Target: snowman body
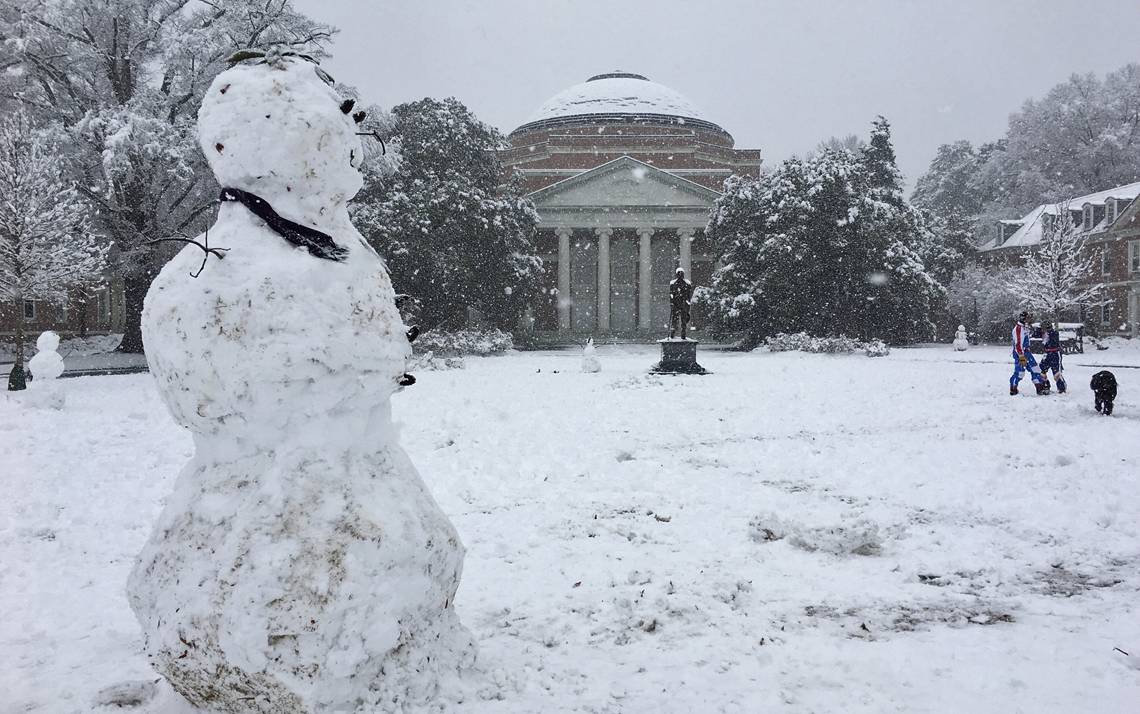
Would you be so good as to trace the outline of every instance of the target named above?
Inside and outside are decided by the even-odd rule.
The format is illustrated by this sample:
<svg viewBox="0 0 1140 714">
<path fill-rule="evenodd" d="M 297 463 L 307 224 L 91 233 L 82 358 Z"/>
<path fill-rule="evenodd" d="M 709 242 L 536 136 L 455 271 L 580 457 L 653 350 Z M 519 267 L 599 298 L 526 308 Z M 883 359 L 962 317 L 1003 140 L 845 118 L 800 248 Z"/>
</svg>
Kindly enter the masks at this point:
<svg viewBox="0 0 1140 714">
<path fill-rule="evenodd" d="M 963 325 L 959 325 L 956 332 L 955 338 L 953 342 L 953 346 L 956 351 L 967 351 L 969 344 L 967 334 Z"/>
<path fill-rule="evenodd" d="M 352 122 L 335 94 L 305 61 L 280 60 L 274 64 L 242 65 L 220 74 L 206 94 L 199 116 L 200 140 L 220 185 L 254 193 L 291 221 L 322 231 L 344 250 L 340 260 L 325 260 L 296 247 L 240 203 L 222 203 L 216 223 L 197 241 L 226 250 L 222 259 L 210 257 L 199 275 L 203 251 L 189 245 L 166 265 L 148 292 L 142 317 L 149 365 L 171 415 L 194 434 L 195 454 L 180 475 L 128 583 L 130 602 L 143 628 L 146 651 L 153 664 L 191 704 L 211 712 L 384 711 L 437 700 L 441 690 L 474 656 L 474 645 L 452 609 L 463 561 L 463 546 L 397 441 L 388 406 L 410 350 L 385 267 L 349 221 L 346 204 L 359 188 L 361 148 Z"/>
<path fill-rule="evenodd" d="M 586 373 L 596 373 L 601 371 L 601 364 L 596 352 L 596 348 L 591 338 L 587 342 L 583 350 L 582 365 L 582 371 Z"/>
<path fill-rule="evenodd" d="M 37 352 L 28 362 L 28 367 L 32 374 L 34 381 L 44 381 L 57 379 L 64 371 L 64 363 L 57 351 L 60 339 L 57 333 L 49 330 L 41 333 L 36 342 Z"/>
</svg>

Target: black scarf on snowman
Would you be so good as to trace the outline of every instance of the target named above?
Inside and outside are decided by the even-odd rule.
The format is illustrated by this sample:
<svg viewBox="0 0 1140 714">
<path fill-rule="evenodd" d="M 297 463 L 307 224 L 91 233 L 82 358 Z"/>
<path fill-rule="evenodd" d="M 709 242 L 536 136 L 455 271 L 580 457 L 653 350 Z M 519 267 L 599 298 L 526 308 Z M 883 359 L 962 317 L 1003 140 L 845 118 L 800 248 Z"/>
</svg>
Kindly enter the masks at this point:
<svg viewBox="0 0 1140 714">
<path fill-rule="evenodd" d="M 266 200 L 254 194 L 238 188 L 226 187 L 221 190 L 219 200 L 223 202 L 237 202 L 242 204 L 252 213 L 262 220 L 274 231 L 294 246 L 305 248 L 312 256 L 323 259 L 342 262 L 347 256 L 349 250 L 336 244 L 329 235 L 280 216 Z"/>
</svg>

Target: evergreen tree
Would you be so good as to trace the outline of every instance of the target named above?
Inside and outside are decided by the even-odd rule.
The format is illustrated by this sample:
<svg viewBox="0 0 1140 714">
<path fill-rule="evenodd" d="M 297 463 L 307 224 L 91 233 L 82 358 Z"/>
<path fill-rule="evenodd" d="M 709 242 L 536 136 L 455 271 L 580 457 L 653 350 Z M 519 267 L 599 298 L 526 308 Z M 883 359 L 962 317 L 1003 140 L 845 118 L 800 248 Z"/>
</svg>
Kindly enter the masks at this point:
<svg viewBox="0 0 1140 714">
<path fill-rule="evenodd" d="M 928 270 L 942 285 L 948 285 L 960 271 L 966 268 L 975 251 L 975 221 L 982 208 L 983 198 L 975 178 L 982 162 L 980 155 L 967 140 L 940 146 L 926 173 L 918 179 L 911 200 L 923 213 L 931 239 L 918 250 Z"/>
<path fill-rule="evenodd" d="M 441 101 L 429 98 L 393 108 L 389 135 L 399 147 L 402 161 L 391 177 L 374 177 L 355 203 L 354 214 L 363 232 L 386 260 L 395 288 L 416 298 L 419 308 L 418 318 L 428 328 L 438 325 L 457 325 L 466 319 L 468 307 L 477 309 L 491 324 L 512 330 L 530 299 L 537 294 L 542 267 L 534 246 L 538 215 L 515 181 L 503 182 L 503 170 L 496 153 L 505 142 L 497 130 L 479 121 L 462 103 L 452 97 Z"/>
<path fill-rule="evenodd" d="M 903 206 L 902 186 L 903 180 L 897 165 L 896 155 L 891 140 L 890 126 L 888 120 L 880 115 L 874 120 L 869 141 L 860 150 L 861 162 L 869 185 L 878 197 L 896 206 Z"/>
<path fill-rule="evenodd" d="M 87 218 L 89 210 L 67 177 L 63 175 L 55 153 L 44 132 L 36 131 L 26 113 L 19 112 L 0 121 L 0 299 L 5 310 L 15 317 L 15 360 L 9 379 L 8 390 L 24 389 L 24 302 L 30 300 L 49 301 L 63 306 L 70 299 L 72 291 L 96 287 L 103 279 L 108 246 L 90 233 Z"/>
<path fill-rule="evenodd" d="M 811 160 L 792 159 L 758 179 L 735 177 L 728 181 L 706 230 L 724 261 L 700 299 L 709 306 L 717 332 L 741 334 L 752 344 L 773 333 L 804 331 L 814 335 L 840 335 L 903 342 L 929 337 L 932 304 L 941 294 L 941 287 L 927 274 L 914 246 L 923 242 L 925 229 L 918 213 L 904 202 L 887 122 L 880 118 L 864 151 L 857 155 L 845 150 L 826 150 Z"/>
</svg>

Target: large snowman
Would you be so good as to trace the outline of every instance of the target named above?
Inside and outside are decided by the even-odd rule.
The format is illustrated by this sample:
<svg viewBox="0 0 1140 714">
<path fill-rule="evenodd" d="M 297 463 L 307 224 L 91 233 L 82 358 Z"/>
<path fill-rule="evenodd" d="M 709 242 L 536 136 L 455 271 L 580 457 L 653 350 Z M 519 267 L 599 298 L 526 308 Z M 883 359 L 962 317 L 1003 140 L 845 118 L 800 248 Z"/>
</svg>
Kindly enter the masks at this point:
<svg viewBox="0 0 1140 714">
<path fill-rule="evenodd" d="M 159 273 L 146 298 L 142 326 L 149 366 L 172 417 L 194 434 L 195 455 L 182 471 L 128 582 L 130 602 L 143 628 L 147 656 L 180 694 L 202 710 L 225 712 L 385 711 L 436 703 L 474 657 L 474 644 L 452 608 L 464 554 L 456 533 L 399 445 L 390 415 L 389 397 L 398 389 L 410 348 L 385 266 L 349 221 L 346 203 L 363 185 L 358 168 L 363 153 L 349 102 L 342 102 L 313 63 L 278 56 L 258 63 L 238 65 L 218 76 L 206 94 L 199 115 L 200 144 L 222 189 L 218 220 L 198 242 L 224 250 L 222 259 L 188 245 Z"/>
</svg>

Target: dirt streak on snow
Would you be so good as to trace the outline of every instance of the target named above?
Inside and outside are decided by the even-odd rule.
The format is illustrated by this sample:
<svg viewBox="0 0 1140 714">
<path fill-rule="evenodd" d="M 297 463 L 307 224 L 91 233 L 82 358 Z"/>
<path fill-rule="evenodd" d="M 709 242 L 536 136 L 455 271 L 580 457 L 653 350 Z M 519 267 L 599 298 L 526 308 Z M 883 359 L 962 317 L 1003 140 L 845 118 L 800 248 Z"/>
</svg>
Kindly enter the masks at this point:
<svg viewBox="0 0 1140 714">
<path fill-rule="evenodd" d="M 467 360 L 467 370 L 428 373 L 394 400 L 404 445 L 469 548 L 457 609 L 480 643 L 483 673 L 467 710 L 478 712 L 585 711 L 1132 712 L 1140 696 L 1140 404 L 1130 370 L 1120 370 L 1121 393 L 1112 419 L 1095 415 L 1086 382 L 1096 367 L 1069 366 L 1070 395 L 1008 397 L 998 349 L 895 350 L 889 357 L 705 353 L 711 376 L 670 378 L 645 375 L 655 356 L 648 348 L 598 348 L 602 373 L 582 374 L 578 350 Z M 69 379 L 67 411 L 22 410 L 18 396 L 0 399 L 0 444 L 9 496 L 0 506 L 0 692 L 0 711 L 91 712 L 112 686 L 155 680 L 140 652 L 140 637 L 123 592 L 127 573 L 191 444 L 164 413 L 148 375 Z M 181 711 L 164 684 L 153 694 L 137 685 L 143 712 Z M 1140 365 L 1137 355 L 1117 351 L 1112 362 Z"/>
</svg>

